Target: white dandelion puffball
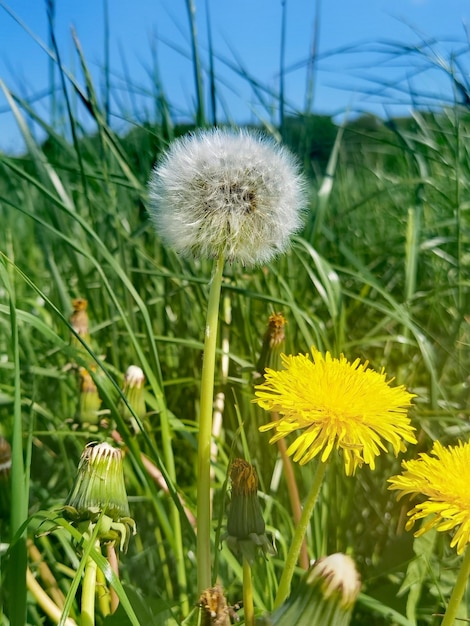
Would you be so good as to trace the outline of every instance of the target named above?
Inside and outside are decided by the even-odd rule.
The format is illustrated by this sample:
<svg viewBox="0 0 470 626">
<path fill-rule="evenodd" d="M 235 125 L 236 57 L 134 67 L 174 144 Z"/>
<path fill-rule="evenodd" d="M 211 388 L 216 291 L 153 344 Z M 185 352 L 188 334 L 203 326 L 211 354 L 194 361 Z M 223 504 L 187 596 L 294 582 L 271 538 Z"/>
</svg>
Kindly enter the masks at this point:
<svg viewBox="0 0 470 626">
<path fill-rule="evenodd" d="M 229 261 L 239 261 L 245 265 L 255 265 L 266 261 L 287 247 L 291 235 L 302 227 L 301 208 L 304 202 L 304 180 L 292 154 L 265 137 L 245 131 L 209 130 L 189 134 L 175 141 L 154 169 L 149 182 L 150 216 L 158 233 L 166 243 L 185 256 L 202 257 L 217 257 L 221 255 Z"/>
</svg>

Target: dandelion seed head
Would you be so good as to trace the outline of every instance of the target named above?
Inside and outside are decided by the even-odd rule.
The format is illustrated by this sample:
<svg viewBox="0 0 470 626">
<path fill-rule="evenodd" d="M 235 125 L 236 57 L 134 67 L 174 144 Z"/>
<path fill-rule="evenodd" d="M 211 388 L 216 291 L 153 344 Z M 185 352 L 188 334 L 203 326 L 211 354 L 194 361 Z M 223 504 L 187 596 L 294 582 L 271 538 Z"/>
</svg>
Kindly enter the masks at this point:
<svg viewBox="0 0 470 626">
<path fill-rule="evenodd" d="M 203 257 L 216 257 L 222 254 L 228 261 L 239 261 L 245 265 L 255 265 L 269 260 L 288 246 L 290 238 L 302 225 L 301 209 L 304 203 L 304 180 L 292 155 L 285 149 L 262 135 L 243 131 L 235 132 L 217 129 L 192 133 L 176 140 L 153 170 L 149 183 L 150 216 L 158 233 L 166 243 L 184 256 Z"/>
</svg>

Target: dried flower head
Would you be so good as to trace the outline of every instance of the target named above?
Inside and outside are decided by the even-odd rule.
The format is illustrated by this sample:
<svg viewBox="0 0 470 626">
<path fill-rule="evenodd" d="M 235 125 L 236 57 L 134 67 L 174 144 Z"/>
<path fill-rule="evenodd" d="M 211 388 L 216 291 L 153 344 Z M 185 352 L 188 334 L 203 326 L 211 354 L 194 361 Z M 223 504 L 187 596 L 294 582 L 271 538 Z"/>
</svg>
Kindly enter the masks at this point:
<svg viewBox="0 0 470 626">
<path fill-rule="evenodd" d="M 89 322 L 87 310 L 88 302 L 85 298 L 74 298 L 72 302 L 73 311 L 70 320 L 71 325 L 74 331 L 85 340 L 89 342 Z"/>
<path fill-rule="evenodd" d="M 264 336 L 259 359 L 255 369 L 259 375 L 264 376 L 264 372 L 266 368 L 277 370 L 281 368 L 282 364 L 281 359 L 281 354 L 284 350 L 285 342 L 285 328 L 287 321 L 285 317 L 280 313 L 274 313 L 269 317 L 267 329 Z"/>
<path fill-rule="evenodd" d="M 425 500 L 417 504 L 408 512 L 409 518 L 406 527 L 409 531 L 417 520 L 428 518 L 414 536 L 419 536 L 435 527 L 440 531 L 454 531 L 451 547 L 456 546 L 458 555 L 462 553 L 466 545 L 470 543 L 470 442 L 465 443 L 461 442 L 455 446 L 445 447 L 436 440 L 430 454 L 422 453 L 418 458 L 402 462 L 403 474 L 389 478 L 390 490 L 399 490 L 398 499 L 408 494 L 412 497 L 425 496 Z"/>
<path fill-rule="evenodd" d="M 360 578 L 353 560 L 345 554 L 337 553 L 319 559 L 313 564 L 287 602 L 282 606 L 271 616 L 269 624 L 273 626 L 310 626 L 314 625 L 323 626 L 347 626 L 350 622 L 352 610 L 359 594 L 361 586 Z"/>
<path fill-rule="evenodd" d="M 258 490 L 258 479 L 254 467 L 243 459 L 235 459 L 230 468 L 230 476 L 232 483 L 232 493 L 227 522 L 227 544 L 234 554 L 241 555 L 251 563 L 260 550 L 265 554 L 273 554 L 274 550 L 265 533 L 265 524 L 257 494 Z"/>
<path fill-rule="evenodd" d="M 308 355 L 282 356 L 284 367 L 282 371 L 266 370 L 264 383 L 256 386 L 256 403 L 266 410 L 279 413 L 280 418 L 260 427 L 261 432 L 275 428 L 275 434 L 269 442 L 273 443 L 297 431 L 302 431 L 288 448 L 287 453 L 302 465 L 321 453 L 321 461 L 325 463 L 334 448 L 342 450 L 346 474 L 351 475 L 364 463 L 375 469 L 375 457 L 387 449 L 384 442 L 391 443 L 395 455 L 405 450 L 405 442 L 417 443 L 406 411 L 414 396 L 402 386 L 391 387 L 384 372 L 379 373 L 369 368 L 367 362 L 361 364 L 358 358 L 351 364 L 343 355 L 338 359 L 333 357 L 327 352 L 324 356 L 313 347 L 311 360 Z"/>
<path fill-rule="evenodd" d="M 292 154 L 265 137 L 245 131 L 235 132 L 217 129 L 190 134 L 175 141 L 154 169 L 149 182 L 150 216 L 158 232 L 165 242 L 184 255 L 199 257 L 217 257 L 222 254 L 226 259 L 252 265 L 264 262 L 285 249 L 292 234 L 299 230 L 301 223 L 300 210 L 304 201 L 304 183 Z"/>
<path fill-rule="evenodd" d="M 200 595 L 199 604 L 203 611 L 202 620 L 202 626 L 231 626 L 229 607 L 221 586 L 218 584 L 213 587 L 207 589 Z"/>
</svg>

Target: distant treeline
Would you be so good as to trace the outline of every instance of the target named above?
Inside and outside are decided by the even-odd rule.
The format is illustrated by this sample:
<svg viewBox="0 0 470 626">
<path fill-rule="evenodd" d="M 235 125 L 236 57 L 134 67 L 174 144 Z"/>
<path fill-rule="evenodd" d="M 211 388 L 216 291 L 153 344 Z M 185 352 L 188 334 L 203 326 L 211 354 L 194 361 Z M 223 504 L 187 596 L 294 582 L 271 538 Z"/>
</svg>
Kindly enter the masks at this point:
<svg viewBox="0 0 470 626">
<path fill-rule="evenodd" d="M 470 120 L 470 115 L 466 109 L 457 111 L 421 112 L 409 116 L 384 120 L 372 114 L 365 114 L 342 124 L 335 122 L 331 116 L 316 114 L 290 116 L 285 118 L 282 128 L 277 129 L 282 140 L 301 160 L 307 172 L 314 178 L 323 176 L 336 141 L 339 142 L 339 160 L 344 163 L 357 164 L 366 161 L 371 165 L 377 158 L 382 159 L 386 157 L 390 163 L 402 150 L 407 150 L 408 138 L 420 136 L 420 128 L 433 129 L 444 136 L 446 129 L 451 126 L 450 117 L 458 114 L 460 122 L 466 125 Z M 196 126 L 189 124 L 179 124 L 172 126 L 164 126 L 143 122 L 116 138 L 119 143 L 126 160 L 138 177 L 144 180 L 159 154 L 172 139 L 193 130 Z M 51 136 L 43 142 L 42 149 L 46 158 L 60 167 L 64 157 L 65 139 Z M 102 138 L 99 134 L 90 134 L 80 140 L 81 158 L 93 160 L 100 149 Z M 246 125 L 253 130 L 263 130 L 262 126 Z M 413 150 L 420 146 L 420 142 L 413 141 Z M 21 159 L 27 162 L 29 157 L 26 153 Z M 68 144 L 67 151 L 71 150 Z"/>
</svg>

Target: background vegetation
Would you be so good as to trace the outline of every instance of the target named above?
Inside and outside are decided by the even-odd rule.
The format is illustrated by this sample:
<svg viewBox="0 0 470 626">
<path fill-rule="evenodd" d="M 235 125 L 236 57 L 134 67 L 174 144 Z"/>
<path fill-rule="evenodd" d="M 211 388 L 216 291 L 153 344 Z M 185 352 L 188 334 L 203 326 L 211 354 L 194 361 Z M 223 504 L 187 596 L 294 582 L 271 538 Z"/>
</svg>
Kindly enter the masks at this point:
<svg viewBox="0 0 470 626">
<path fill-rule="evenodd" d="M 3 84 L 28 149 L 20 157 L 0 154 L 0 432 L 10 443 L 19 432 L 22 450 L 13 449 L 12 482 L 0 485 L 7 495 L 0 519 L 2 624 L 19 623 L 13 617 L 26 561 L 41 581 L 35 550 L 18 539 L 5 561 L 12 535 L 27 537 L 45 560 L 66 597 L 78 560 L 71 539 L 63 532 L 44 533 L 37 513 L 61 507 L 71 486 L 85 442 L 106 438 L 110 432 L 80 424 L 78 375 L 71 364 L 84 359 L 94 363 L 93 377 L 101 395 L 103 416 L 116 424 L 127 447 L 125 469 L 131 512 L 139 529 L 120 565 L 124 589 L 142 624 L 181 624 L 180 608 L 187 592 L 191 607 L 197 602 L 194 529 L 183 522 L 183 541 L 188 589 L 182 589 L 175 575 L 174 556 L 177 551 L 171 520 L 172 503 L 179 492 L 193 511 L 195 500 L 195 450 L 201 355 L 210 266 L 203 261 L 187 262 L 162 246 L 146 217 L 146 184 L 153 162 L 173 138 L 194 127 L 210 125 L 201 100 L 188 128 L 173 123 L 171 107 L 162 92 L 155 98 L 156 117 L 118 137 L 108 122 L 107 99 L 99 99 L 77 44 L 82 73 L 73 77 L 60 68 L 68 130 L 59 132 Z M 261 120 L 259 126 L 296 152 L 309 177 L 310 191 L 305 227 L 287 255 L 256 271 L 228 265 L 223 285 L 220 334 L 228 356 L 228 369 L 218 368 L 216 386 L 223 403 L 223 424 L 214 461 L 215 523 L 223 535 L 227 467 L 232 456 L 246 455 L 258 470 L 266 524 L 276 540 L 278 555 L 255 565 L 255 599 L 259 610 L 269 609 L 293 527 L 288 498 L 275 448 L 256 430 L 266 417 L 252 403 L 254 373 L 269 315 L 278 310 L 288 318 L 286 352 L 307 352 L 310 346 L 367 360 L 418 395 L 412 414 L 420 444 L 407 452 L 409 458 L 429 448 L 434 438 L 449 443 L 468 436 L 469 355 L 470 117 L 467 107 L 456 102 L 450 107 L 414 111 L 410 118 L 385 121 L 369 116 L 337 126 L 330 118 L 304 113 Z M 386 479 L 399 471 L 400 461 L 386 454 L 373 472 L 366 468 L 350 479 L 333 463 L 312 520 L 308 542 L 310 558 L 342 550 L 354 556 L 364 585 L 353 619 L 354 626 L 437 625 L 460 564 L 445 535 L 428 535 L 418 541 L 404 531 L 407 503 L 398 505 L 386 487 Z M 142 367 L 146 376 L 146 434 L 134 435 L 118 410 L 124 373 L 131 363 Z M 71 343 L 71 301 L 78 296 L 87 299 L 92 333 L 89 353 Z M 218 553 L 219 573 L 230 602 L 241 599 L 241 568 L 225 549 Z M 170 494 L 159 488 L 141 465 L 141 451 L 169 478 Z M 27 622 L 44 624 L 44 617 L 31 593 L 27 595 Z M 295 469 L 301 495 L 306 494 L 313 470 L 311 465 Z M 80 127 L 76 107 L 87 111 L 95 130 L 90 133 Z M 47 139 L 39 144 L 28 129 L 32 120 L 44 129 Z M 105 623 L 128 623 L 124 609 Z"/>
</svg>

